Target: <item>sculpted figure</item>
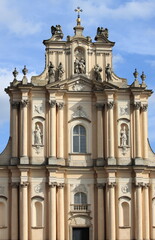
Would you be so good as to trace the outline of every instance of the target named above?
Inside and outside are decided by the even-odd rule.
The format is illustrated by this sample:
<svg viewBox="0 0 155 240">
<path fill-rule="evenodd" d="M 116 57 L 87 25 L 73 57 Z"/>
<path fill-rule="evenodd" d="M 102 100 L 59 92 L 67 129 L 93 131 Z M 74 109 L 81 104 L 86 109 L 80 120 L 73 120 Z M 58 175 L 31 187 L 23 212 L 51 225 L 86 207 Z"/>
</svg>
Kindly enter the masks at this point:
<svg viewBox="0 0 155 240">
<path fill-rule="evenodd" d="M 55 72 L 54 66 L 51 61 L 50 64 L 48 68 L 49 78 L 49 83 L 54 82 Z"/>
<path fill-rule="evenodd" d="M 107 81 L 113 80 L 111 78 L 111 73 L 112 75 L 110 64 L 108 63 L 105 69 L 106 77 L 107 77 Z"/>
<path fill-rule="evenodd" d="M 61 61 L 57 69 L 58 71 L 58 80 L 61 80 L 64 73 L 64 69 L 62 64 Z"/>
<path fill-rule="evenodd" d="M 94 70 L 95 80 L 100 81 L 102 80 L 101 75 L 102 69 L 97 63 L 95 67 L 94 65 Z"/>
<path fill-rule="evenodd" d="M 79 60 L 78 58 L 75 59 L 74 66 L 74 73 L 79 74 L 85 74 L 85 61 L 83 57 Z"/>
<path fill-rule="evenodd" d="M 120 135 L 121 141 L 121 146 L 127 146 L 127 136 L 125 127 L 124 125 L 123 130 L 121 130 L 120 134 L 121 136 Z"/>
<path fill-rule="evenodd" d="M 57 40 L 59 40 L 63 38 L 63 33 L 60 25 L 56 25 L 55 27 L 53 26 L 52 25 L 51 30 L 52 36 L 55 36 Z"/>
<path fill-rule="evenodd" d="M 38 124 L 37 123 L 36 128 L 34 132 L 34 144 L 37 145 L 41 145 L 42 143 L 42 135 L 41 130 Z"/>
</svg>

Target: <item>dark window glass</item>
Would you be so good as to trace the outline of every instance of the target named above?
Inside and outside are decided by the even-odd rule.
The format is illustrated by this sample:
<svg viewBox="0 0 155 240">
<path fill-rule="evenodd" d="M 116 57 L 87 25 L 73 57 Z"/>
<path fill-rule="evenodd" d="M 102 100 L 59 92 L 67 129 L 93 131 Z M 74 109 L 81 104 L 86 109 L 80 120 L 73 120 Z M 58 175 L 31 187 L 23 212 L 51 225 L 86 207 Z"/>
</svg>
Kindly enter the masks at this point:
<svg viewBox="0 0 155 240">
<path fill-rule="evenodd" d="M 73 152 L 82 153 L 86 153 L 86 130 L 83 126 L 79 125 L 76 125 L 73 130 Z"/>
</svg>

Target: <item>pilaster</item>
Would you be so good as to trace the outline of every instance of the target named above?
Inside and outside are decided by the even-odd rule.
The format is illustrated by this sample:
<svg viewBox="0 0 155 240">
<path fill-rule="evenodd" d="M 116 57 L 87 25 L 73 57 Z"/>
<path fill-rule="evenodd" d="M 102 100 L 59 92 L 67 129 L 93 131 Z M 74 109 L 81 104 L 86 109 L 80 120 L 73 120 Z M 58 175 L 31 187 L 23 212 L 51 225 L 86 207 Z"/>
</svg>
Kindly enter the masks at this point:
<svg viewBox="0 0 155 240">
<path fill-rule="evenodd" d="M 12 182 L 11 185 L 11 240 L 17 240 L 19 239 L 18 232 L 18 224 L 19 220 L 18 218 L 19 210 L 18 206 L 19 208 L 18 197 L 18 191 L 19 183 L 17 182 Z"/>
<path fill-rule="evenodd" d="M 101 184 L 99 183 L 97 184 L 98 198 L 98 225 L 97 223 L 98 231 L 98 240 L 103 240 L 105 237 L 105 219 L 104 204 L 104 190 L 105 184 Z"/>
<path fill-rule="evenodd" d="M 104 104 L 102 103 L 98 103 L 96 104 L 97 112 L 97 165 L 102 165 L 104 164 L 103 160 L 104 154 L 103 150 L 104 152 L 103 144 L 104 146 L 103 139 L 103 134 L 104 136 L 103 131 L 103 110 Z"/>
</svg>

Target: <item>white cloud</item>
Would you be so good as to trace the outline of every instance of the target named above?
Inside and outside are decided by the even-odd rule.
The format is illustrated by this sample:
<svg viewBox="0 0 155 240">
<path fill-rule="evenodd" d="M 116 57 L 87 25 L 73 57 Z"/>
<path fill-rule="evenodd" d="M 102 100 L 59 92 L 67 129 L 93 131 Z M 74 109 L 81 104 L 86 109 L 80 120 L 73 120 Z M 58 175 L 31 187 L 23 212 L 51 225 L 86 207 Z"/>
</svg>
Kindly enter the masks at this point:
<svg viewBox="0 0 155 240">
<path fill-rule="evenodd" d="M 10 30 L 10 31 L 23 36 L 33 34 L 41 30 L 41 23 L 37 23 L 33 21 L 30 21 L 28 17 L 24 17 L 20 10 L 18 9 L 18 5 L 14 5 L 17 7 L 14 7 L 13 1 L 12 3 L 7 0 L 1 0 L 0 7 L 0 26 L 4 28 L 5 27 Z"/>
<path fill-rule="evenodd" d="M 117 65 L 124 62 L 124 58 L 119 54 L 115 54 L 114 56 L 113 54 L 113 65 L 114 71 L 117 67 Z"/>
</svg>

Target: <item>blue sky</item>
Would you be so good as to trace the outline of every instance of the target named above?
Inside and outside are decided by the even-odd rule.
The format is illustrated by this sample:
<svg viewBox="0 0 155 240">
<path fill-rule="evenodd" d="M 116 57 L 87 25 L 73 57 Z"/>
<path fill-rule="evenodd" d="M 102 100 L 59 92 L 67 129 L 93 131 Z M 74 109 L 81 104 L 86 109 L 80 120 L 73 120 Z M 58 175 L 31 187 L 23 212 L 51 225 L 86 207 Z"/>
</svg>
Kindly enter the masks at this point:
<svg viewBox="0 0 155 240">
<path fill-rule="evenodd" d="M 78 5 L 83 9 L 83 13 L 81 14 L 82 24 L 85 28 L 84 33 L 85 36 L 90 36 L 94 39 L 97 27 L 101 26 L 109 29 L 109 40 L 116 42 L 113 52 L 113 67 L 114 71 L 118 76 L 127 78 L 130 85 L 134 80 L 133 73 L 136 67 L 140 76 L 143 70 L 147 76 L 146 81 L 148 88 L 155 90 L 155 4 L 155 0 L 77 0 L 43 0 L 28 0 L 24 1 L 14 0 L 1 0 L 0 3 L 0 88 L 0 152 L 3 150 L 8 140 L 9 134 L 9 99 L 4 90 L 13 79 L 12 72 L 15 66 L 20 73 L 25 64 L 29 70 L 28 79 L 33 75 L 40 74 L 44 68 L 44 47 L 42 41 L 51 37 L 50 27 L 57 24 L 61 24 L 64 34 L 64 39 L 69 35 L 73 35 L 73 28 L 76 24 L 76 14 L 74 10 Z M 149 138 L 153 149 L 155 152 L 155 106 L 155 95 L 154 93 L 149 102 Z M 18 80 L 22 76 L 18 74 Z"/>
</svg>

